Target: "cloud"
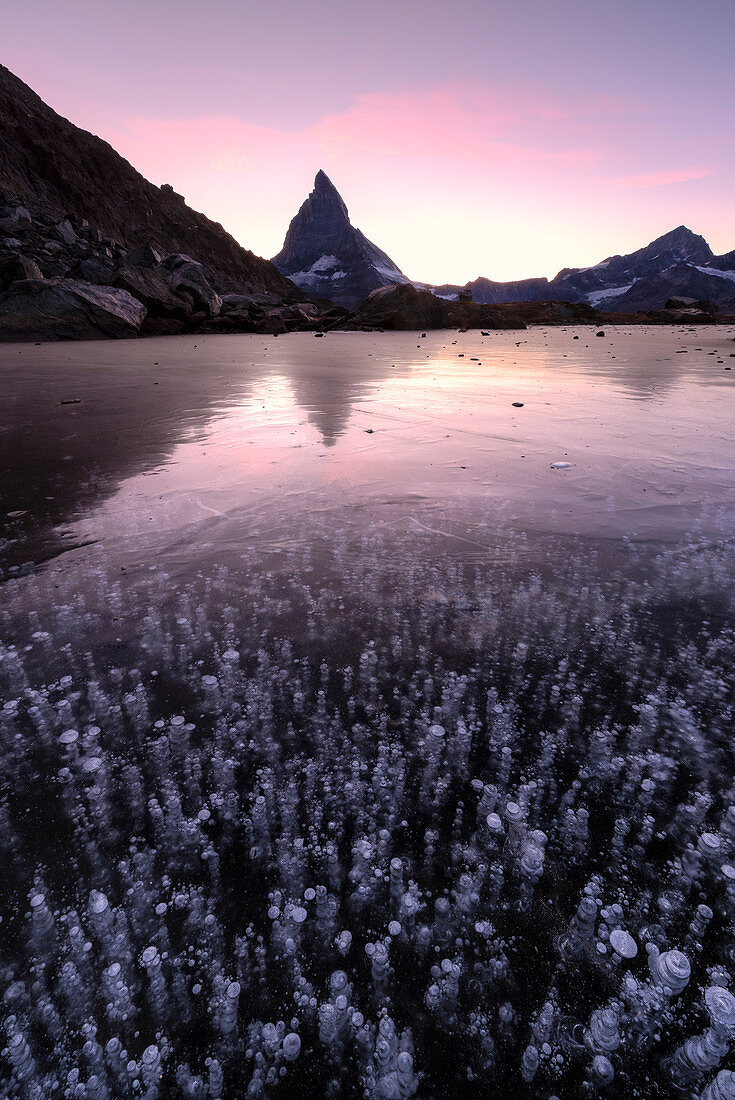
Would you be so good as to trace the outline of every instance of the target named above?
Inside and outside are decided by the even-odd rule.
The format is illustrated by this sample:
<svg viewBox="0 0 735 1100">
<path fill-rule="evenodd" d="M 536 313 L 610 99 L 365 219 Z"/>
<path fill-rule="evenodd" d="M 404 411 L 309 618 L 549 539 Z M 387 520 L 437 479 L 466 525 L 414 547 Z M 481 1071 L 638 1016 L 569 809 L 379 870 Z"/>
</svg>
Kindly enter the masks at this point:
<svg viewBox="0 0 735 1100">
<path fill-rule="evenodd" d="M 461 164 L 490 165 L 502 172 L 510 167 L 537 164 L 549 168 L 590 168 L 604 160 L 610 149 L 599 133 L 599 115 L 619 112 L 620 106 L 601 99 L 578 106 L 553 99 L 539 90 L 488 87 L 476 84 L 450 84 L 425 90 L 359 95 L 347 110 L 323 116 L 298 132 L 254 125 L 234 115 L 197 118 L 132 117 L 107 138 L 146 173 L 162 179 L 193 171 L 229 174 L 245 172 L 270 164 L 278 171 L 285 165 L 310 158 L 315 168 L 323 161 L 350 166 L 371 161 L 431 163 L 444 169 Z"/>
<path fill-rule="evenodd" d="M 619 177 L 615 178 L 611 182 L 618 187 L 626 189 L 637 190 L 663 186 L 693 181 L 709 177 L 715 174 L 715 169 L 710 167 L 693 167 L 688 168 Z"/>
</svg>

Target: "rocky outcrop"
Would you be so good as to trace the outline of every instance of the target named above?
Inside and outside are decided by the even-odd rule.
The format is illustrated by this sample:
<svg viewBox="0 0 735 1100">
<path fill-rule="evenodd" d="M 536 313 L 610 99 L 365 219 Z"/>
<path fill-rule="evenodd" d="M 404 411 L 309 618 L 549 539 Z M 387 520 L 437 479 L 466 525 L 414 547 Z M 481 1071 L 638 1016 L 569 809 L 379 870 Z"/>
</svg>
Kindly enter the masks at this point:
<svg viewBox="0 0 735 1100">
<path fill-rule="evenodd" d="M 317 302 L 294 286 L 287 301 L 281 294 L 250 290 L 220 294 L 210 280 L 206 268 L 189 254 L 162 255 L 153 245 L 142 243 L 127 251 L 88 222 L 67 218 L 58 223 L 7 200 L 0 203 L 0 291 L 10 289 L 18 280 L 64 280 L 69 291 L 74 283 L 125 290 L 145 307 L 144 320 L 139 330 L 142 335 L 172 334 L 213 328 L 223 332 L 288 331 L 297 327 L 316 328 L 331 324 L 345 312 L 327 302 Z M 49 339 L 54 327 L 45 328 L 43 335 L 36 326 L 23 336 L 21 317 L 16 325 L 6 324 L 0 331 L 0 339 Z M 85 312 L 79 318 L 80 331 L 88 330 L 89 318 Z M 218 328 L 214 323 L 226 314 L 233 317 Z M 77 297 L 81 308 L 84 292 Z M 72 326 L 64 325 L 68 335 Z"/>
<path fill-rule="evenodd" d="M 47 280 L 23 280 L 14 282 L 10 288 L 0 296 L 0 340 L 74 340 L 106 337 L 119 338 L 136 336 L 146 315 L 145 307 L 126 290 L 61 279 L 54 278 Z"/>
<path fill-rule="evenodd" d="M 523 329 L 529 324 L 561 324 L 594 323 L 598 316 L 595 310 L 583 303 L 522 303 L 487 305 L 473 302 L 467 298 L 460 301 L 448 301 L 437 297 L 428 290 L 421 290 L 409 284 L 383 287 L 371 293 L 365 301 L 337 326 L 344 329 L 371 330 L 412 330 L 454 328 L 505 329 Z"/>
<path fill-rule="evenodd" d="M 407 279 L 391 259 L 351 224 L 347 208 L 338 191 L 323 171 L 318 171 L 314 183 L 314 188 L 289 225 L 282 250 L 272 259 L 277 268 L 299 286 L 314 296 L 323 297 L 348 308 L 353 308 L 375 289 L 390 284 L 408 283 Z"/>
<path fill-rule="evenodd" d="M 21 280 L 41 280 L 43 276 L 38 264 L 31 258 L 18 253 L 10 253 L 0 260 L 0 292 L 7 290 L 15 282 Z"/>
<path fill-rule="evenodd" d="M 158 187 L 146 180 L 106 143 L 60 117 L 4 66 L 0 70 L 0 291 L 14 290 L 6 303 L 0 339 L 43 339 L 58 328 L 68 338 L 75 328 L 68 313 L 75 301 L 81 311 L 76 328 L 86 334 L 94 322 L 99 332 L 117 327 L 89 314 L 89 286 L 108 287 L 129 294 L 145 309 L 130 312 L 129 321 L 140 315 L 142 333 L 196 331 L 215 323 L 222 314 L 240 313 L 223 331 L 236 330 L 239 322 L 250 331 L 286 330 L 301 323 L 311 327 L 333 322 L 339 315 L 330 302 L 319 302 L 280 274 L 274 265 L 241 247 L 220 225 L 191 209 L 169 184 Z M 16 291 L 17 280 L 56 280 L 44 294 Z M 223 294 L 248 298 L 246 310 L 223 307 Z M 44 325 L 38 315 L 46 302 L 55 303 Z M 8 303 L 16 303 L 24 311 L 11 323 Z M 23 336 L 23 318 L 33 325 Z M 112 304 L 117 297 L 114 293 L 105 296 Z"/>
<path fill-rule="evenodd" d="M 303 296 L 270 263 L 243 248 L 218 224 L 188 207 L 183 198 L 168 186 L 158 187 L 146 180 L 108 144 L 58 115 L 6 68 L 0 65 L 0 189 L 33 214 L 55 225 L 58 242 L 71 247 L 85 219 L 115 248 L 151 247 L 164 256 L 176 253 L 191 255 L 202 265 L 210 282 L 218 290 L 273 294 L 290 301 Z"/>
<path fill-rule="evenodd" d="M 216 317 L 221 310 L 222 300 L 209 281 L 202 265 L 187 255 L 175 254 L 167 257 L 159 264 L 156 270 L 161 272 L 173 291 L 190 297 L 195 309 L 204 312 L 207 317 Z"/>
<path fill-rule="evenodd" d="M 111 273 L 111 285 L 125 290 L 140 301 L 145 307 L 149 318 L 162 318 L 184 322 L 194 313 L 194 303 L 192 297 L 185 293 L 174 291 L 162 273 L 155 268 L 125 265 Z"/>
</svg>

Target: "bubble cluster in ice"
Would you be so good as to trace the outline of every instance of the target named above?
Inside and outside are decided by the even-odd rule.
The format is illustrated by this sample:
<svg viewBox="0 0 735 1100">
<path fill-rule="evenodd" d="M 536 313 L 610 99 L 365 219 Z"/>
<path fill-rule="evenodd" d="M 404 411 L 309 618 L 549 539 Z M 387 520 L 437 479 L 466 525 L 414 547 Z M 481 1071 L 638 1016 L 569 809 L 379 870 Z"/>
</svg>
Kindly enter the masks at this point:
<svg viewBox="0 0 735 1100">
<path fill-rule="evenodd" d="M 385 1100 L 418 1096 L 735 1096 L 727 1060 L 735 1029 L 735 1000 L 729 990 L 735 957 L 735 765 L 732 736 L 735 635 L 727 591 L 734 558 L 728 545 L 665 557 L 649 568 L 646 582 L 598 574 L 574 555 L 553 563 L 554 579 L 423 558 L 418 540 L 393 559 L 372 535 L 355 555 L 336 534 L 331 564 L 312 574 L 309 548 L 291 550 L 277 572 L 251 555 L 241 576 L 222 566 L 178 589 L 163 569 L 127 590 L 98 569 L 79 590 L 59 576 L 53 603 L 46 598 L 43 577 L 22 580 L 32 611 L 5 608 L 2 620 L 0 736 L 0 846 L 4 875 L 0 977 L 4 1097 L 363 1097 Z"/>
</svg>

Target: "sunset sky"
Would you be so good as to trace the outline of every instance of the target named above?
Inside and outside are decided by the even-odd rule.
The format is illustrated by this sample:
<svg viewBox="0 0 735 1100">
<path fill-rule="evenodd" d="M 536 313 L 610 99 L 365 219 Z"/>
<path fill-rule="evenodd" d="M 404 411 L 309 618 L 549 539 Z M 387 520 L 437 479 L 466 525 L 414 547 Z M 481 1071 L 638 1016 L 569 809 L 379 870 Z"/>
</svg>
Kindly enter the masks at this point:
<svg viewBox="0 0 735 1100">
<path fill-rule="evenodd" d="M 413 279 L 464 282 L 481 274 L 497 280 L 555 274 L 560 267 L 592 264 L 612 253 L 630 251 L 682 223 L 705 235 L 717 253 L 735 248 L 735 84 L 731 60 L 735 21 L 734 0 L 511 0 L 455 0 L 281 3 L 171 0 L 27 0 L 4 5 L 0 59 L 65 117 L 105 138 L 154 183 L 170 182 L 192 205 L 220 222 L 245 246 L 268 258 L 279 250 L 288 224 L 322 167 L 339 188 L 355 223 Z"/>
</svg>

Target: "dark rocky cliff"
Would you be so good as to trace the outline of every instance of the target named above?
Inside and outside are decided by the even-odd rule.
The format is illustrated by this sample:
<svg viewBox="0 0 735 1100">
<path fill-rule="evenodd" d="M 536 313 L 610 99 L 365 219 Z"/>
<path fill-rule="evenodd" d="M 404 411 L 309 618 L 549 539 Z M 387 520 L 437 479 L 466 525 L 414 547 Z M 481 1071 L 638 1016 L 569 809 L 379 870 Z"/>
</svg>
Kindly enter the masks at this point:
<svg viewBox="0 0 735 1100">
<path fill-rule="evenodd" d="M 86 220 L 114 242 L 128 249 L 147 243 L 163 254 L 185 253 L 199 261 L 216 289 L 275 295 L 284 299 L 303 298 L 272 264 L 243 248 L 218 224 L 190 208 L 172 187 L 152 185 L 106 142 L 83 130 L 57 114 L 8 69 L 0 65 L 0 189 L 9 201 L 16 201 L 48 221 L 59 221 L 70 215 L 77 223 Z"/>
</svg>

